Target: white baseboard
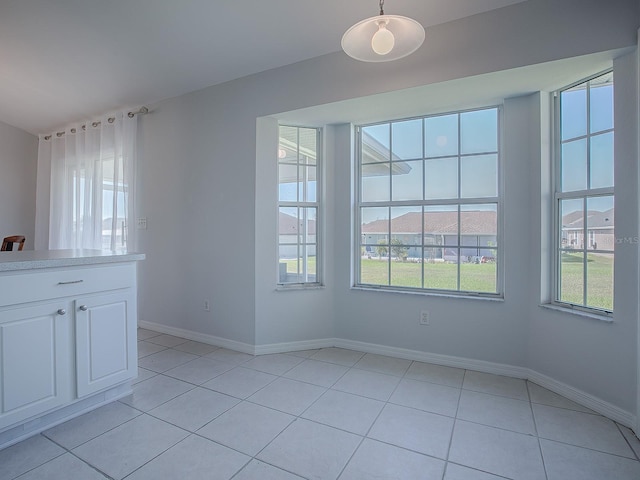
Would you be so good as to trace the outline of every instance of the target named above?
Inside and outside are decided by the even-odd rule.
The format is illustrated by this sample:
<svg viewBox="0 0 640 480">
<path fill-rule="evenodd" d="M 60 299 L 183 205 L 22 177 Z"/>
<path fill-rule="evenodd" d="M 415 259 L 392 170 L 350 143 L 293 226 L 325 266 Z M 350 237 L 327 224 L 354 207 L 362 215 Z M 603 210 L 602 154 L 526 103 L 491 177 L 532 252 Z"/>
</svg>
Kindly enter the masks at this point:
<svg viewBox="0 0 640 480">
<path fill-rule="evenodd" d="M 255 355 L 261 355 L 332 347 L 336 347 L 423 362 L 528 380 L 567 398 L 632 429 L 636 426 L 636 418 L 633 414 L 592 395 L 564 383 L 525 367 L 521 367 L 498 363 L 407 349 L 345 339 L 335 338 L 277 343 L 262 345 L 252 345 L 153 323 L 140 321 L 138 326 L 151 330 L 178 336 L 192 340 L 223 347 Z"/>
<path fill-rule="evenodd" d="M 324 339 L 301 341 L 287 342 L 263 345 L 255 345 L 254 354 L 258 355 L 278 353 L 283 353 L 296 351 L 317 349 L 335 346 L 336 339 L 328 338 L 329 339 Z"/>
<path fill-rule="evenodd" d="M 452 367 L 472 370 L 481 372 L 507 376 L 524 379 L 527 378 L 528 369 L 509 365 L 466 358 L 430 353 L 426 352 L 381 345 L 344 339 L 335 339 L 335 346 L 344 348 L 400 358 Z"/>
<path fill-rule="evenodd" d="M 177 336 L 183 338 L 233 350 L 253 355 L 255 354 L 255 346 L 253 345 L 206 334 L 194 332 L 190 330 L 183 329 L 145 321 L 138 321 L 138 327 L 166 334 Z"/>
<path fill-rule="evenodd" d="M 633 429 L 635 425 L 636 419 L 635 415 L 603 400 L 597 397 L 540 373 L 533 370 L 529 370 L 528 379 L 533 382 L 549 390 L 607 417 L 623 425 Z"/>
</svg>

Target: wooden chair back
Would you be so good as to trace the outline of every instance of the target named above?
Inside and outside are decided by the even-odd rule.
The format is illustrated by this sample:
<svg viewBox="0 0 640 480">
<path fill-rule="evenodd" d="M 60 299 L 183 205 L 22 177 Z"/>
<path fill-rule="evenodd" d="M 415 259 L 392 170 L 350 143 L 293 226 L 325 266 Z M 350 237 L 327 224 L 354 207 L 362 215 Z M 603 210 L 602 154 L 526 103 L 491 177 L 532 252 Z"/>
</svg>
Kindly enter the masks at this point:
<svg viewBox="0 0 640 480">
<path fill-rule="evenodd" d="M 13 251 L 13 246 L 16 242 L 18 245 L 18 251 L 23 250 L 25 241 L 25 237 L 20 235 L 13 236 L 4 237 L 0 251 Z"/>
</svg>

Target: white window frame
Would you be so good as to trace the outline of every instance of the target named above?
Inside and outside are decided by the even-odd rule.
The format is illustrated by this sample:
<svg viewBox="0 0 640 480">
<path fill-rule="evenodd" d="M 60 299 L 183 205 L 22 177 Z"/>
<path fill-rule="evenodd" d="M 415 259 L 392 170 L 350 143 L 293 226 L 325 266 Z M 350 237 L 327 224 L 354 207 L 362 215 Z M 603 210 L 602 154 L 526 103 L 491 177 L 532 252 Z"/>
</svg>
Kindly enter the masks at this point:
<svg viewBox="0 0 640 480">
<path fill-rule="evenodd" d="M 316 132 L 316 201 L 281 201 L 278 192 L 277 215 L 278 220 L 277 224 L 276 255 L 277 260 L 276 281 L 278 289 L 314 288 L 323 286 L 323 266 L 324 262 L 323 247 L 323 228 L 324 208 L 323 195 L 324 191 L 323 180 L 323 155 L 322 144 L 323 132 L 322 128 L 296 125 L 280 124 L 278 128 L 278 134 L 280 138 L 280 127 L 297 128 L 298 136 L 297 146 L 299 154 L 300 145 L 300 129 L 312 130 Z M 303 269 L 299 274 L 306 280 L 294 282 L 283 282 L 281 277 L 282 273 L 282 264 L 280 260 L 280 245 L 295 245 L 291 243 L 280 243 L 280 208 L 295 208 L 299 209 L 310 208 L 316 208 L 315 233 L 316 269 L 314 278 L 310 279 L 310 273 L 306 271 L 306 262 L 303 262 Z M 301 235 L 299 232 L 296 244 L 299 259 L 302 251 L 310 244 L 301 242 Z M 276 182 L 279 187 L 279 171 L 281 163 L 278 157 Z M 298 154 L 298 172 L 300 167 L 300 158 Z"/>
<path fill-rule="evenodd" d="M 584 218 L 582 231 L 583 245 L 579 250 L 583 255 L 583 304 L 575 304 L 561 300 L 561 267 L 562 231 L 560 207 L 561 201 L 569 199 L 582 200 L 585 204 L 582 211 L 587 211 L 586 203 L 588 198 L 612 196 L 615 204 L 615 178 L 613 187 L 597 188 L 591 188 L 588 184 L 586 189 L 567 192 L 561 192 L 562 143 L 561 128 L 561 92 L 565 91 L 613 72 L 611 68 L 572 83 L 554 92 L 553 119 L 553 168 L 552 172 L 553 192 L 553 217 L 552 234 L 553 256 L 551 274 L 551 305 L 564 309 L 573 310 L 592 316 L 612 317 L 614 311 L 587 305 L 588 284 L 587 253 L 591 251 L 589 245 L 590 234 L 586 218 Z M 613 131 L 615 138 L 615 122 L 613 128 L 592 134 L 590 130 L 591 111 L 589 94 L 587 92 L 587 133 L 583 136 L 587 141 L 587 184 L 589 179 L 591 156 L 589 138 Z M 615 250 L 612 254 L 615 262 Z M 613 161 L 615 166 L 615 151 Z M 576 242 L 578 237 L 576 232 L 575 236 Z M 569 139 L 574 140 L 581 137 Z"/>
<path fill-rule="evenodd" d="M 442 296 L 455 296 L 490 299 L 504 299 L 504 277 L 503 208 L 502 158 L 504 149 L 502 136 L 503 120 L 503 109 L 501 105 L 488 105 L 482 107 L 430 114 L 420 116 L 359 125 L 355 126 L 356 147 L 354 167 L 354 182 L 353 186 L 355 203 L 355 209 L 353 217 L 353 240 L 352 256 L 353 260 L 352 287 L 357 289 L 376 290 Z M 361 130 L 365 127 L 417 119 L 425 119 L 447 115 L 458 114 L 458 142 L 460 142 L 460 115 L 465 113 L 492 109 L 496 109 L 497 113 L 497 197 L 468 198 L 446 199 L 406 201 L 370 202 L 361 202 L 361 173 L 362 151 Z M 362 237 L 360 212 L 362 207 L 380 206 L 384 207 L 405 206 L 427 207 L 431 205 L 451 205 L 458 206 L 458 253 L 464 246 L 460 245 L 460 207 L 475 204 L 495 204 L 497 209 L 496 216 L 496 235 L 497 247 L 488 247 L 496 249 L 496 292 L 469 291 L 460 289 L 460 263 L 457 270 L 457 290 L 397 286 L 362 283 L 361 278 L 361 259 Z M 458 196 L 460 192 L 460 159 L 466 155 L 460 153 L 460 145 L 458 145 Z M 423 244 L 422 251 L 423 265 L 425 248 Z M 421 274 L 424 286 L 424 267 Z M 423 151 L 423 162 L 427 159 Z"/>
</svg>

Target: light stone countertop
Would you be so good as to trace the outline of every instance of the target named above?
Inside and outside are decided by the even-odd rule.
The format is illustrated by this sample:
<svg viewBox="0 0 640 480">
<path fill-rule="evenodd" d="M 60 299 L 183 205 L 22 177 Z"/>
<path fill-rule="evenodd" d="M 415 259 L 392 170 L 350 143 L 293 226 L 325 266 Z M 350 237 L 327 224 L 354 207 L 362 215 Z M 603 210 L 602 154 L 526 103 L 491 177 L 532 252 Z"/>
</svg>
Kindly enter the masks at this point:
<svg viewBox="0 0 640 480">
<path fill-rule="evenodd" d="M 0 252 L 0 272 L 5 272 L 59 267 L 92 265 L 129 262 L 143 260 L 146 255 L 138 253 L 115 253 L 107 251 L 82 249 L 74 250 L 60 250 L 22 251 Z"/>
</svg>

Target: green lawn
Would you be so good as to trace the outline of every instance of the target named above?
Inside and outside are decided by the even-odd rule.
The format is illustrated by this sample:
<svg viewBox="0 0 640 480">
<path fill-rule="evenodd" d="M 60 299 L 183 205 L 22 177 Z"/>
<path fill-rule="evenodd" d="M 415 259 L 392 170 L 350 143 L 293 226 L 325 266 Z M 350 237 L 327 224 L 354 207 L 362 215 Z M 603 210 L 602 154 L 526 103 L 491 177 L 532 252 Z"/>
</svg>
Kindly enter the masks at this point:
<svg viewBox="0 0 640 480">
<path fill-rule="evenodd" d="M 361 259 L 361 282 L 365 284 L 399 286 L 422 288 L 422 264 L 418 263 L 404 262 L 391 260 L 391 281 L 389 281 L 389 264 L 387 260 L 373 259 Z M 496 263 L 481 264 L 465 263 L 460 266 L 460 289 L 464 291 L 470 291 L 496 293 Z M 425 263 L 425 288 L 451 290 L 457 290 L 457 265 L 450 263 Z"/>
<path fill-rule="evenodd" d="M 587 254 L 587 306 L 613 311 L 613 255 L 595 254 Z M 563 253 L 561 264 L 560 299 L 564 302 L 580 305 L 584 304 L 584 279 L 583 275 L 584 269 L 582 253 Z"/>
<path fill-rule="evenodd" d="M 391 268 L 391 280 L 389 280 L 389 261 L 385 259 L 371 258 L 361 258 L 361 284 L 451 290 L 457 290 L 457 265 L 450 263 L 424 263 L 424 288 L 422 284 L 422 264 L 392 260 L 390 264 Z M 613 310 L 613 255 L 587 254 L 587 306 L 609 310 Z M 583 305 L 583 265 L 581 253 L 565 253 L 562 258 L 561 269 L 561 301 L 579 305 Z M 493 263 L 482 264 L 464 263 L 460 266 L 460 290 L 465 291 L 496 293 L 497 264 Z M 297 260 L 284 260 L 290 273 L 295 273 L 297 269 Z M 315 257 L 309 257 L 308 262 L 308 271 L 316 273 Z"/>
</svg>

